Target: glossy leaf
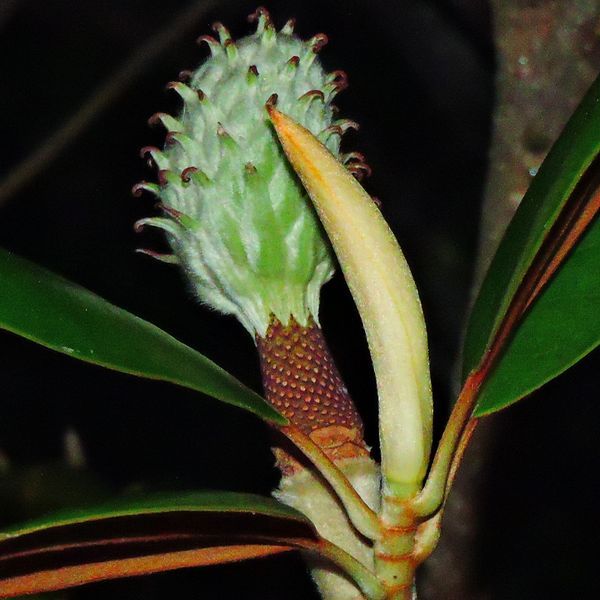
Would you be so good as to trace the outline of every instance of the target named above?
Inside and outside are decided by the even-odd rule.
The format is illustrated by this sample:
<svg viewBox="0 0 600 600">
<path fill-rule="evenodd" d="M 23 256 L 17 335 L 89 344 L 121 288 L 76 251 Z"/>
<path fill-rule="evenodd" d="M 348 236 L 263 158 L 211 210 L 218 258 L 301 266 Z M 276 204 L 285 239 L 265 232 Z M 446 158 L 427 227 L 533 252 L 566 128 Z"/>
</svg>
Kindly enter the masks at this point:
<svg viewBox="0 0 600 600">
<path fill-rule="evenodd" d="M 552 282 L 533 305 L 507 345 L 505 352 L 481 389 L 475 415 L 479 416 L 497 411 L 533 391 L 571 366 L 599 345 L 600 338 L 600 222 L 598 219 L 574 250 L 568 262 L 556 275 Z"/>
<path fill-rule="evenodd" d="M 269 421 L 287 425 L 287 420 L 276 411 L 262 398 L 207 358 L 155 326 L 113 305 L 87 290 L 5 250 L 0 249 L 0 327 L 47 347 L 75 358 L 133 375 L 167 381 L 198 391 L 228 403 L 248 410 Z"/>
<path fill-rule="evenodd" d="M 0 598 L 56 590 L 102 580 L 148 574 L 167 570 L 232 562 L 300 549 L 316 554 L 340 568 L 352 578 L 368 598 L 384 600 L 386 593 L 374 574 L 358 561 L 338 547 L 319 536 L 311 523 L 300 513 L 272 499 L 254 495 L 228 492 L 194 492 L 126 499 L 94 508 L 68 511 L 10 528 L 0 533 Z"/>
<path fill-rule="evenodd" d="M 482 383 L 475 412 L 477 416 L 494 412 L 516 401 L 562 372 L 594 348 L 600 340 L 600 331 L 597 308 L 600 302 L 600 279 L 598 275 L 600 252 L 597 242 L 599 225 L 593 214 L 597 211 L 598 159 L 600 147 L 600 83 L 599 78 L 593 85 L 540 168 L 505 234 L 484 281 L 470 318 L 464 349 L 463 377 L 482 364 L 497 347 L 503 346 Z M 587 215 L 588 228 L 579 244 L 583 229 L 576 227 L 577 221 Z"/>
<path fill-rule="evenodd" d="M 199 492 L 166 495 L 126 500 L 85 510 L 69 511 L 14 527 L 0 533 L 0 597 L 11 597 L 21 594 L 49 591 L 97 581 L 187 567 L 215 564 L 265 556 L 298 548 L 318 550 L 320 541 L 309 521 L 299 513 L 271 499 L 252 495 L 227 492 Z"/>
</svg>

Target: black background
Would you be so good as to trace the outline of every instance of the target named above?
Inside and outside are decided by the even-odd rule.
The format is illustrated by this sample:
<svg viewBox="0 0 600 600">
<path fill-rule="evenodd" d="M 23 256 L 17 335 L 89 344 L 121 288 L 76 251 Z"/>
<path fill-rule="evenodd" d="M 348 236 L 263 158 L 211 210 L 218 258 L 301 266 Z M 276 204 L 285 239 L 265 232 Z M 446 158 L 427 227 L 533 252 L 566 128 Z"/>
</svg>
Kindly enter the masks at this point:
<svg viewBox="0 0 600 600">
<path fill-rule="evenodd" d="M 321 56 L 327 69 L 346 69 L 352 86 L 337 99 L 344 115 L 361 122 L 361 132 L 347 135 L 346 148 L 364 151 L 374 172 L 366 188 L 382 200 L 384 213 L 403 246 L 420 290 L 429 329 L 438 433 L 451 400 L 451 381 L 468 299 L 489 138 L 494 66 L 490 16 L 485 3 L 463 0 L 396 2 L 383 1 L 287 0 L 268 4 L 278 27 L 290 16 L 298 17 L 297 32 L 304 38 L 324 30 L 331 40 Z M 133 253 L 137 246 L 161 248 L 160 237 L 133 234 L 132 222 L 153 212 L 151 198 L 133 199 L 129 190 L 135 182 L 155 176 L 138 156 L 140 146 L 162 143 L 162 131 L 149 129 L 145 120 L 157 110 L 176 112 L 178 103 L 164 87 L 181 69 L 194 67 L 206 54 L 193 43 L 218 18 L 238 37 L 251 31 L 244 17 L 255 9 L 254 2 L 222 0 L 197 23 L 196 33 L 176 41 L 51 164 L 0 209 L 0 245 L 54 270 L 157 325 L 201 351 L 259 391 L 260 379 L 252 340 L 234 319 L 211 313 L 196 304 L 176 269 Z M 211 488 L 267 493 L 277 482 L 264 426 L 245 413 L 165 384 L 133 379 L 51 353 L 9 334 L 0 334 L 0 447 L 16 468 L 62 460 L 62 433 L 68 426 L 80 433 L 90 469 L 110 494 L 136 486 L 142 489 Z M 598 465 L 594 431 L 597 420 L 597 358 L 592 356 L 528 400 L 496 417 L 501 433 L 490 457 L 467 457 L 486 460 L 493 475 L 485 492 L 475 580 L 488 599 L 591 598 L 595 559 L 584 551 L 594 538 L 595 494 L 592 488 Z M 107 80 L 122 62 L 162 28 L 187 2 L 98 0 L 5 1 L 0 28 L 0 175 L 5 175 L 78 108 L 99 84 Z M 99 584 L 68 593 L 70 598 L 317 598 L 298 558 L 288 556 L 243 564 Z M 374 384 L 360 322 L 340 276 L 324 288 L 320 318 L 335 356 L 366 422 L 369 442 L 376 445 L 377 429 Z M 53 496 L 39 502 L 45 509 L 69 494 L 59 479 Z M 38 470 L 36 483 L 52 488 L 50 466 Z M 22 516 L 24 505 L 3 512 L 3 522 Z"/>
</svg>

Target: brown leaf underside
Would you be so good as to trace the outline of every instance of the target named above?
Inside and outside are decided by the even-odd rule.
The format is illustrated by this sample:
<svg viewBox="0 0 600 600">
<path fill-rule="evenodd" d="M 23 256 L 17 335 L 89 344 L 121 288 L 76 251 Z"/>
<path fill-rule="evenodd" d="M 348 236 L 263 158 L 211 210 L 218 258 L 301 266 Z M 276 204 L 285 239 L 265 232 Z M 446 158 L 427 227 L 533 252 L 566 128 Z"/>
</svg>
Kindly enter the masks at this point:
<svg viewBox="0 0 600 600">
<path fill-rule="evenodd" d="M 56 525 L 15 534 L 0 540 L 0 598 L 55 590 L 108 579 L 141 575 L 176 569 L 225 563 L 263 557 L 300 548 L 319 552 L 319 541 L 311 525 L 304 522 L 253 513 L 238 513 L 190 512 L 185 511 L 178 513 L 132 515 Z"/>
<path fill-rule="evenodd" d="M 183 568 L 212 565 L 264 557 L 293 550 L 290 546 L 249 545 L 220 546 L 162 554 L 96 562 L 80 565 L 74 565 L 0 579 L 0 598 L 8 598 L 24 594 L 41 593 L 109 579 L 142 575 Z"/>
</svg>

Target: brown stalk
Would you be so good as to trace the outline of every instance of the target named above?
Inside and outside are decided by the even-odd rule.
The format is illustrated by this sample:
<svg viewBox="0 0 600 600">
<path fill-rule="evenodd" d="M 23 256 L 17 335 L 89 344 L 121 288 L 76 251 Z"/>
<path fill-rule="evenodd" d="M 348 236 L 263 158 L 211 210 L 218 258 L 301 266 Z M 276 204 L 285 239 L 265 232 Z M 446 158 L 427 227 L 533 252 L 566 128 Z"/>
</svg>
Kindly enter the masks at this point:
<svg viewBox="0 0 600 600">
<path fill-rule="evenodd" d="M 333 462 L 369 455 L 364 441 L 362 421 L 336 367 L 321 330 L 312 320 L 305 326 L 300 325 L 292 316 L 286 326 L 273 316 L 264 337 L 257 336 L 257 346 L 260 358 L 261 371 L 267 400 L 279 411 L 301 432 L 310 438 Z M 277 448 L 276 453 L 279 466 L 284 474 L 291 474 L 302 466 L 286 452 Z"/>
</svg>

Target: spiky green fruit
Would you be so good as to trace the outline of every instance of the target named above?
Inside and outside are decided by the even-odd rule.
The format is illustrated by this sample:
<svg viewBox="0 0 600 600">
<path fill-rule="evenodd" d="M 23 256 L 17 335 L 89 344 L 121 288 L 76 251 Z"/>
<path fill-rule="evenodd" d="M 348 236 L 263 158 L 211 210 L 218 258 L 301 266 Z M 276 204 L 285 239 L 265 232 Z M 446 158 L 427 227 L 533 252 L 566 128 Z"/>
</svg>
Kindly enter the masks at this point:
<svg viewBox="0 0 600 600">
<path fill-rule="evenodd" d="M 260 8 L 254 16 L 259 21 L 256 32 L 235 42 L 222 24 L 214 25 L 220 41 L 205 35 L 200 39 L 210 47 L 211 56 L 191 75 L 188 84 L 177 82 L 169 85 L 180 95 L 184 106 L 178 118 L 159 113 L 155 116 L 168 130 L 164 151 L 148 147 L 142 152 L 149 153 L 159 169 L 159 185 L 142 183 L 135 188 L 153 191 L 160 199 L 165 216 L 140 220 L 138 226 L 150 225 L 164 229 L 175 255 L 166 259 L 181 264 L 201 301 L 222 312 L 235 315 L 252 335 L 264 336 L 272 315 L 285 324 L 291 317 L 306 326 L 311 316 L 318 322 L 319 288 L 332 276 L 334 268 L 329 245 L 308 198 L 281 150 L 264 107 L 271 101 L 314 133 L 339 157 L 340 140 L 345 130 L 356 124 L 348 120 L 335 120 L 332 99 L 346 85 L 343 72 L 325 73 L 316 55 L 327 39 L 322 33 L 305 42 L 293 34 L 293 21 L 276 31 L 266 11 Z M 367 168 L 356 153 L 345 156 L 354 172 Z"/>
</svg>

